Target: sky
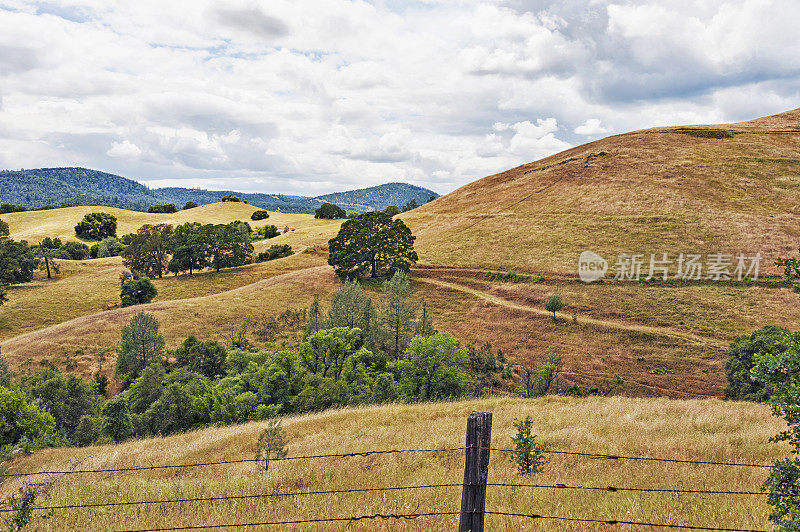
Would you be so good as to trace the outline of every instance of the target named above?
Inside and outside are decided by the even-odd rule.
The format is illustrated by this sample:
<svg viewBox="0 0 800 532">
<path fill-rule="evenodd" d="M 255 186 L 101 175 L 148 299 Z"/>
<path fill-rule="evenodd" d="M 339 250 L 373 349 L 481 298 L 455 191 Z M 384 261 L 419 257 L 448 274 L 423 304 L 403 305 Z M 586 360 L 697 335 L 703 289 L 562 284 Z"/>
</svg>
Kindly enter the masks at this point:
<svg viewBox="0 0 800 532">
<path fill-rule="evenodd" d="M 793 0 L 708 0 L 634 1 L 600 0 L 523 1 L 375 0 L 154 1 L 76 0 L 45 2 L 0 0 L 0 168 L 13 169 L 59 166 L 82 166 L 124 175 L 153 187 L 174 186 L 312 195 L 403 180 L 444 194 L 472 181 L 607 135 L 655 126 L 742 121 L 800 107 L 800 2 Z"/>
</svg>

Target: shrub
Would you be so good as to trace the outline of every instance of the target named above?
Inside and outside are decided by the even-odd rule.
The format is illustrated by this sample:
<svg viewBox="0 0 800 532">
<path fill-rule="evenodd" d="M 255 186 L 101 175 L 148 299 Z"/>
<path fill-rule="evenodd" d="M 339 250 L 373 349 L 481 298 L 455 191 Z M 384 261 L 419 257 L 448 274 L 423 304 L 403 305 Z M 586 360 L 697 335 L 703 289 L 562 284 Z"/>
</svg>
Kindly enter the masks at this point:
<svg viewBox="0 0 800 532">
<path fill-rule="evenodd" d="M 289 256 L 293 254 L 291 246 L 287 244 L 277 244 L 272 246 L 266 251 L 258 254 L 256 258 L 256 262 L 261 262 L 268 261 Z"/>
<path fill-rule="evenodd" d="M 99 241 L 106 237 L 116 235 L 117 223 L 116 217 L 110 214 L 102 212 L 93 212 L 85 215 L 82 221 L 75 226 L 75 232 L 77 236 L 86 239 Z"/>
<path fill-rule="evenodd" d="M 523 420 L 514 420 L 513 425 L 517 430 L 517 434 L 511 439 L 514 446 L 514 450 L 510 452 L 510 461 L 516 464 L 519 475 L 527 475 L 542 472 L 547 461 L 544 455 L 545 446 L 535 441 L 536 437 L 532 432 L 533 423 L 529 415 Z"/>
<path fill-rule="evenodd" d="M 269 213 L 265 210 L 257 210 L 251 214 L 251 220 L 256 221 L 265 219 L 269 218 Z"/>
<path fill-rule="evenodd" d="M 223 195 L 220 201 L 223 202 L 239 202 L 241 201 L 239 197 L 232 195 Z"/>
<path fill-rule="evenodd" d="M 176 213 L 178 210 L 174 203 L 167 204 L 159 204 L 153 205 L 148 208 L 148 213 Z"/>
<path fill-rule="evenodd" d="M 86 259 L 90 257 L 90 248 L 86 244 L 77 242 L 66 242 L 59 248 L 68 254 L 71 260 L 82 260 Z"/>
<path fill-rule="evenodd" d="M 769 399 L 769 391 L 766 387 L 764 382 L 754 377 L 751 372 L 755 365 L 756 357 L 763 354 L 777 355 L 787 350 L 788 329 L 772 325 L 768 325 L 748 335 L 744 335 L 737 338 L 732 342 L 728 351 L 728 359 L 725 366 L 728 383 L 725 389 L 725 399 L 744 400 L 761 402 Z"/>
<path fill-rule="evenodd" d="M 131 414 L 127 403 L 124 398 L 118 397 L 107 402 L 104 406 L 102 412 L 103 419 L 102 434 L 111 438 L 115 441 L 119 442 L 133 436 L 134 432 Z"/>
<path fill-rule="evenodd" d="M 97 248 L 95 256 L 97 258 L 119 256 L 124 249 L 124 247 L 120 241 L 115 237 L 107 237 L 98 244 L 96 244 Z"/>
<path fill-rule="evenodd" d="M 512 270 L 506 273 L 498 272 L 486 272 L 486 278 L 491 281 L 511 282 L 516 283 L 521 283 L 530 281 L 530 276 L 520 274 Z"/>
<path fill-rule="evenodd" d="M 255 229 L 250 235 L 250 241 L 257 241 L 277 237 L 280 233 L 275 225 L 267 225 Z"/>
<path fill-rule="evenodd" d="M 149 279 L 145 277 L 140 279 L 129 281 L 123 284 L 121 290 L 121 306 L 126 307 L 139 304 L 150 303 L 157 294 L 157 289 Z"/>
<path fill-rule="evenodd" d="M 182 210 L 186 210 L 198 207 L 198 204 L 192 201 L 187 201 L 184 206 Z"/>
</svg>

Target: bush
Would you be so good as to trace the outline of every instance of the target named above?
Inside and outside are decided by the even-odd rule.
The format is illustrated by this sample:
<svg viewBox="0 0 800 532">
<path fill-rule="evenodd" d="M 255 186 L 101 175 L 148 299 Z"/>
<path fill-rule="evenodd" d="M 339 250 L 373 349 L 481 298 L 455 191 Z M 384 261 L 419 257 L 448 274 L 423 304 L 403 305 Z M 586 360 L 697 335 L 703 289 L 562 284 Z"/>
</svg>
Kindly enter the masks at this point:
<svg viewBox="0 0 800 532">
<path fill-rule="evenodd" d="M 124 249 L 123 244 L 115 237 L 107 237 L 98 244 L 96 244 L 97 248 L 95 255 L 94 253 L 95 258 L 99 258 L 119 256 Z"/>
<path fill-rule="evenodd" d="M 38 440 L 53 432 L 55 428 L 55 420 L 49 412 L 40 409 L 29 401 L 26 395 L 21 391 L 0 387 L 0 446 L 17 444 L 23 438 L 30 440 Z"/>
<path fill-rule="evenodd" d="M 280 233 L 275 225 L 264 225 L 266 226 L 254 229 L 250 235 L 250 241 L 257 241 L 277 237 Z"/>
<path fill-rule="evenodd" d="M 75 226 L 75 232 L 77 236 L 86 239 L 99 241 L 106 237 L 116 235 L 117 223 L 116 217 L 110 214 L 102 212 L 93 212 L 85 215 L 82 221 Z"/>
<path fill-rule="evenodd" d="M 90 257 L 90 248 L 86 244 L 77 242 L 67 242 L 59 248 L 62 252 L 66 252 L 71 260 L 82 260 L 86 259 Z"/>
<path fill-rule="evenodd" d="M 279 420 L 271 420 L 259 437 L 255 457 L 255 461 L 264 461 L 265 467 L 265 471 L 269 466 L 269 460 L 276 458 L 285 458 L 288 453 L 286 446 L 287 441 L 285 431 L 282 427 Z"/>
<path fill-rule="evenodd" d="M 159 204 L 153 205 L 148 208 L 148 213 L 176 213 L 178 210 L 174 203 L 167 204 Z"/>
<path fill-rule="evenodd" d="M 257 210 L 251 214 L 251 220 L 256 221 L 265 219 L 269 218 L 269 213 L 265 210 Z"/>
<path fill-rule="evenodd" d="M 121 306 L 126 307 L 139 304 L 150 303 L 157 294 L 157 289 L 149 279 L 145 277 L 140 279 L 127 282 L 122 285 L 121 292 Z"/>
<path fill-rule="evenodd" d="M 223 195 L 220 201 L 223 202 L 239 202 L 241 201 L 239 197 L 232 195 Z"/>
<path fill-rule="evenodd" d="M 524 275 L 511 270 L 506 273 L 500 272 L 487 272 L 485 276 L 487 280 L 494 281 L 509 282 L 518 283 L 527 282 L 530 280 L 530 276 Z"/>
<path fill-rule="evenodd" d="M 256 262 L 261 262 L 268 261 L 285 257 L 292 255 L 293 253 L 291 246 L 287 244 L 277 244 L 272 246 L 266 251 L 258 254 L 256 258 Z"/>
<path fill-rule="evenodd" d="M 226 360 L 226 351 L 223 345 L 216 341 L 212 340 L 208 340 L 204 342 L 199 341 L 195 336 L 187 337 L 174 353 L 177 364 L 212 379 L 216 376 L 223 374 Z"/>
<path fill-rule="evenodd" d="M 187 201 L 184 206 L 182 210 L 186 210 L 198 207 L 198 204 L 192 201 Z"/>
<path fill-rule="evenodd" d="M 74 434 L 73 441 L 77 444 L 81 446 L 91 445 L 101 437 L 105 420 L 101 415 L 83 415 L 79 420 Z"/>
<path fill-rule="evenodd" d="M 315 210 L 315 218 L 322 219 L 339 219 L 346 218 L 347 214 L 342 208 L 334 204 L 330 203 L 323 203 L 319 208 Z"/>
</svg>

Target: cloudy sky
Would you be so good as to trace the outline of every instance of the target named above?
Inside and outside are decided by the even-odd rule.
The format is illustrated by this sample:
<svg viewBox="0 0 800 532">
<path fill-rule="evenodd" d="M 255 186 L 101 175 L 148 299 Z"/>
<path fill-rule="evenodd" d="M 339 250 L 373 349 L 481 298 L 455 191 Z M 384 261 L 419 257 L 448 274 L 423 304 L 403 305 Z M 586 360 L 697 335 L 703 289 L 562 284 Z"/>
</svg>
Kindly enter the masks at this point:
<svg viewBox="0 0 800 532">
<path fill-rule="evenodd" d="M 800 3 L 795 0 L 675 0 L 667 1 L 571 0 L 450 1 L 446 0 L 277 0 L 222 2 L 163 0 L 85 0 L 42 2 L 0 0 L 0 168 L 12 169 L 51 166 L 84 166 L 124 175 L 153 186 L 183 186 L 310 195 L 394 181 L 406 181 L 446 193 L 470 181 L 605 135 L 653 126 L 738 121 L 800 107 Z"/>
</svg>

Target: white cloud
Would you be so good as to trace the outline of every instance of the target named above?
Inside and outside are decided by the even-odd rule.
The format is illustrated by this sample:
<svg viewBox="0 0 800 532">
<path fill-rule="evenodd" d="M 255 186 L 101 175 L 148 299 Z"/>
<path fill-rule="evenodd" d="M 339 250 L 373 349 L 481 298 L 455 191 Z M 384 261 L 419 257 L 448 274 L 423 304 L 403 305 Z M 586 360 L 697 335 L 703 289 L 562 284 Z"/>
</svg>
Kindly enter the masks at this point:
<svg viewBox="0 0 800 532">
<path fill-rule="evenodd" d="M 603 127 L 600 119 L 593 118 L 589 118 L 582 124 L 577 127 L 572 131 L 576 134 L 587 136 L 594 136 L 610 132 L 609 128 Z"/>
<path fill-rule="evenodd" d="M 0 1 L 0 165 L 9 168 L 66 165 L 88 166 L 151 182 L 288 193 L 317 193 L 402 179 L 445 192 L 477 178 L 562 150 L 595 135 L 659 125 L 742 120 L 795 107 L 800 96 L 800 46 L 794 26 L 800 17 L 800 5 L 790 0 L 635 2 L 605 0 L 464 2 L 460 0 L 408 1 L 393 11 L 393 3 L 339 0 L 275 0 L 189 1 L 55 0 L 51 2 Z"/>
<path fill-rule="evenodd" d="M 138 158 L 142 152 L 139 147 L 127 140 L 120 142 L 114 142 L 109 150 L 106 151 L 106 155 L 110 157 L 130 159 Z"/>
</svg>

